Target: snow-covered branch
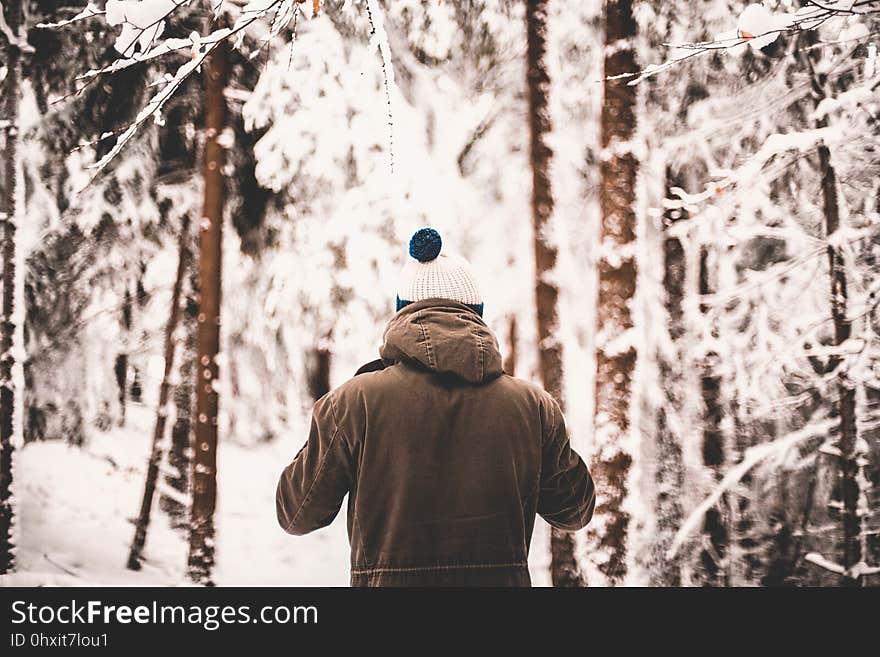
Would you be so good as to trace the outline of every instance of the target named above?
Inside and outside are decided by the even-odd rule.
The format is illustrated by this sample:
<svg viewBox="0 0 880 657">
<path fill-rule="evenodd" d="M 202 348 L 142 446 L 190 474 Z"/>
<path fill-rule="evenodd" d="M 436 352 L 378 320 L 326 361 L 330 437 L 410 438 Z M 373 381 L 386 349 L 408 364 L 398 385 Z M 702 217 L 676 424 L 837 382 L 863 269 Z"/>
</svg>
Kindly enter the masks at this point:
<svg viewBox="0 0 880 657">
<path fill-rule="evenodd" d="M 670 209 L 693 207 L 723 194 L 731 187 L 750 184 L 768 163 L 779 155 L 793 151 L 800 153 L 810 151 L 821 143 L 829 146 L 839 142 L 845 138 L 845 133 L 841 130 L 825 127 L 792 132 L 774 134 L 766 139 L 759 150 L 749 158 L 737 169 L 708 184 L 702 193 L 691 194 L 680 188 L 674 188 L 677 199 L 666 199 L 663 206 Z M 676 228 L 681 231 L 686 229 L 685 224 L 681 221 Z"/>
<path fill-rule="evenodd" d="M 811 439 L 823 437 L 837 424 L 838 420 L 827 419 L 820 422 L 809 425 L 784 437 L 771 442 L 754 446 L 746 450 L 740 463 L 729 470 L 715 488 L 691 514 L 683 523 L 676 534 L 666 556 L 669 560 L 674 557 L 688 536 L 698 529 L 706 512 L 716 504 L 723 494 L 735 486 L 744 476 L 761 462 L 774 458 L 780 462 L 791 449 L 801 443 Z"/>
<path fill-rule="evenodd" d="M 141 2 L 137 0 L 108 0 L 105 12 L 92 5 L 69 20 L 40 24 L 44 28 L 60 28 L 84 20 L 103 15 L 109 25 L 121 28 L 114 45 L 122 56 L 106 66 L 81 73 L 76 79 L 90 84 L 104 76 L 143 62 L 157 60 L 164 56 L 189 51 L 191 57 L 173 72 L 167 73 L 151 85 L 161 87 L 138 113 L 131 124 L 119 130 L 105 133 L 100 140 L 117 134 L 116 142 L 108 152 L 91 167 L 96 175 L 110 163 L 143 124 L 151 118 L 160 121 L 162 108 L 191 74 L 199 69 L 210 53 L 221 43 L 231 39 L 234 48 L 241 47 L 247 31 L 270 15 L 268 32 L 262 40 L 267 41 L 279 34 L 300 9 L 301 0 L 252 0 L 239 7 L 239 13 L 232 26 L 214 30 L 204 36 L 194 32 L 187 38 L 175 37 L 161 40 L 167 22 L 175 12 L 190 4 L 190 0 L 158 0 L 154 2 Z M 213 3 L 214 17 L 218 16 L 223 3 Z M 75 93 L 81 92 L 85 87 L 80 87 Z"/>
<path fill-rule="evenodd" d="M 153 2 L 142 2 L 138 0 L 108 0 L 104 12 L 91 4 L 84 10 L 68 20 L 40 24 L 44 28 L 61 28 L 84 20 L 103 15 L 109 25 L 120 28 L 114 46 L 121 56 L 106 66 L 85 71 L 75 78 L 85 84 L 72 93 L 80 94 L 85 88 L 103 77 L 135 65 L 159 60 L 163 57 L 189 53 L 189 59 L 150 84 L 151 87 L 161 87 L 138 113 L 132 123 L 117 130 L 104 133 L 99 141 L 116 135 L 116 142 L 108 152 L 91 167 L 95 176 L 112 161 L 143 124 L 151 118 L 160 121 L 163 107 L 191 74 L 199 69 L 210 53 L 223 42 L 230 41 L 233 48 L 240 49 L 248 32 L 262 24 L 266 30 L 257 40 L 266 45 L 292 23 L 295 32 L 296 18 L 304 11 L 305 0 L 257 0 L 228 2 L 238 11 L 232 27 L 214 30 L 205 35 L 194 32 L 187 37 L 162 38 L 167 23 L 176 12 L 189 5 L 191 0 L 157 0 Z M 388 122 L 389 148 L 392 171 L 394 158 L 392 121 L 395 80 L 390 47 L 384 24 L 385 20 L 383 8 L 372 0 L 367 0 L 364 5 L 370 26 L 370 46 L 381 57 Z M 223 9 L 223 2 L 213 2 L 212 7 L 215 19 Z M 321 10 L 321 3 L 315 0 L 309 8 L 313 16 Z"/>
<path fill-rule="evenodd" d="M 100 16 L 105 15 L 105 11 L 98 8 L 95 4 L 89 3 L 85 9 L 69 19 L 48 23 L 38 23 L 35 27 L 46 29 L 65 27 L 74 23 Z"/>
<path fill-rule="evenodd" d="M 747 6 L 739 16 L 735 28 L 717 35 L 710 41 L 666 44 L 673 54 L 663 63 L 646 66 L 643 70 L 614 76 L 618 78 L 632 78 L 628 84 L 634 85 L 646 79 L 657 75 L 685 61 L 709 53 L 722 51 L 737 55 L 749 47 L 759 50 L 773 43 L 783 34 L 813 30 L 817 29 L 834 19 L 857 17 L 880 12 L 880 0 L 866 0 L 861 2 L 809 2 L 794 13 L 773 12 L 761 3 L 754 3 Z M 865 39 L 871 35 L 863 34 L 858 39 Z"/>
<path fill-rule="evenodd" d="M 804 560 L 827 571 L 853 579 L 857 579 L 871 575 L 880 574 L 880 567 L 873 567 L 862 561 L 847 569 L 842 565 L 832 561 L 815 552 L 811 552 L 804 556 Z"/>
</svg>

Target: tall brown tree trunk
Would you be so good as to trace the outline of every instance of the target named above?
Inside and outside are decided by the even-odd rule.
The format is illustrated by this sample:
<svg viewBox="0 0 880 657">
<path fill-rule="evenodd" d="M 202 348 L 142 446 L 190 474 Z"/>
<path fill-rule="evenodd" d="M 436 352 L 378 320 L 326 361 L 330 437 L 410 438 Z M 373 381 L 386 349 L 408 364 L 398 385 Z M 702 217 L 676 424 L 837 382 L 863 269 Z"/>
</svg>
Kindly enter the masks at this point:
<svg viewBox="0 0 880 657">
<path fill-rule="evenodd" d="M 635 346 L 624 337 L 633 327 L 632 302 L 635 296 L 637 271 L 635 259 L 636 219 L 635 207 L 638 164 L 632 144 L 636 131 L 636 88 L 627 84 L 627 79 L 607 78 L 636 71 L 635 41 L 636 29 L 631 0 L 606 0 L 604 16 L 604 41 L 606 52 L 604 60 L 604 98 L 601 114 L 601 137 L 600 200 L 602 220 L 601 233 L 602 256 L 598 264 L 598 279 L 595 414 L 594 422 L 597 446 L 593 472 L 597 487 L 597 515 L 601 520 L 594 531 L 594 559 L 607 584 L 621 583 L 626 575 L 627 539 L 630 517 L 623 508 L 632 458 L 625 446 L 629 432 L 633 374 L 637 356 Z"/>
<path fill-rule="evenodd" d="M 539 366 L 544 388 L 562 405 L 562 347 L 558 337 L 558 288 L 550 279 L 557 261 L 557 249 L 548 239 L 546 234 L 554 205 L 550 176 L 551 150 L 545 142 L 551 128 L 548 101 L 550 80 L 546 65 L 547 12 L 548 0 L 527 0 L 526 7 L 527 35 L 527 76 L 530 134 L 530 153 L 533 185 L 531 198 L 536 272 L 536 307 Z M 551 573 L 553 585 L 561 587 L 575 587 L 583 585 L 574 556 L 574 541 L 572 535 L 553 528 L 551 532 Z"/>
<path fill-rule="evenodd" d="M 182 222 L 179 244 L 179 259 L 166 328 L 164 350 L 164 370 L 159 392 L 156 419 L 145 483 L 144 492 L 128 560 L 127 567 L 132 570 L 140 570 L 143 553 L 162 454 L 163 441 L 167 417 L 167 407 L 170 388 L 170 375 L 173 369 L 176 343 L 175 334 L 180 314 L 181 290 L 186 269 L 188 252 L 187 246 L 189 225 L 189 217 L 185 215 Z"/>
<path fill-rule="evenodd" d="M 683 351 L 679 344 L 685 333 L 683 300 L 685 295 L 686 273 L 685 251 L 680 239 L 674 236 L 666 236 L 663 241 L 663 269 L 664 307 L 666 314 L 666 326 L 671 352 L 659 354 L 658 363 L 664 400 L 657 413 L 656 453 L 654 478 L 657 492 L 654 507 L 657 529 L 652 551 L 651 583 L 655 586 L 681 586 L 681 568 L 677 559 L 667 559 L 666 554 L 683 519 L 680 497 L 684 481 L 682 457 L 682 436 L 680 430 L 684 406 L 682 392 L 685 384 L 680 357 Z M 674 223 L 688 218 L 685 209 L 668 209 L 664 215 L 664 228 L 668 230 Z M 684 188 L 683 180 L 667 167 L 666 174 L 666 196 L 670 196 L 672 187 Z M 677 414 L 677 422 L 669 422 L 669 413 Z"/>
<path fill-rule="evenodd" d="M 192 452 L 191 447 L 195 368 L 197 357 L 197 328 L 198 306 L 196 298 L 198 287 L 198 276 L 195 270 L 191 234 L 188 234 L 186 243 L 189 286 L 181 317 L 184 336 L 180 344 L 181 354 L 179 369 L 179 383 L 175 386 L 172 397 L 176 410 L 176 418 L 171 430 L 171 438 L 167 459 L 167 470 L 158 505 L 168 515 L 171 526 L 176 530 L 184 530 L 188 527 L 189 495 L 189 480 Z"/>
<path fill-rule="evenodd" d="M 226 155 L 218 139 L 225 127 L 226 113 L 224 94 L 228 76 L 228 44 L 224 41 L 213 49 L 207 60 L 205 80 L 205 155 L 203 216 L 200 225 L 199 265 L 200 283 L 197 345 L 195 443 L 192 474 L 193 494 L 191 516 L 188 575 L 196 584 L 213 585 L 211 575 L 214 562 L 214 515 L 216 503 L 216 460 L 218 417 L 218 393 L 215 387 L 218 377 L 217 355 L 219 350 L 220 326 L 222 229 L 225 188 L 223 169 Z"/>
<path fill-rule="evenodd" d="M 14 357 L 13 353 L 14 337 L 16 332 L 13 318 L 16 283 L 16 183 L 18 135 L 18 120 L 21 68 L 21 51 L 17 42 L 6 43 L 6 68 L 5 109 L 3 118 L 6 122 L 4 162 L 4 186 L 0 219 L 3 223 L 2 250 L 3 265 L 2 318 L 0 322 L 0 574 L 9 572 L 14 568 L 12 491 L 13 469 L 13 437 L 15 397 L 13 375 Z M 5 19 L 13 35 L 18 35 L 22 25 L 22 2 L 18 0 L 4 3 L 6 10 Z"/>
</svg>

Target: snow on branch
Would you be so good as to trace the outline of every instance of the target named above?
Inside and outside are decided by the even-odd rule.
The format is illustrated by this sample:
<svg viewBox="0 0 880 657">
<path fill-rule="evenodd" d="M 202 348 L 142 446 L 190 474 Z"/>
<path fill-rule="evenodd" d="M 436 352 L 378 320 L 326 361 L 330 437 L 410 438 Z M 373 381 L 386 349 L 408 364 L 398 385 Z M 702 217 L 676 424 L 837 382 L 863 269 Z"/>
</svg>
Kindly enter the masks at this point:
<svg viewBox="0 0 880 657">
<path fill-rule="evenodd" d="M 215 32 L 216 38 L 207 45 L 202 45 L 194 54 L 193 59 L 181 66 L 173 76 L 158 93 L 153 96 L 137 115 L 134 122 L 121 132 L 114 145 L 103 157 L 90 167 L 96 171 L 92 179 L 120 152 L 125 145 L 134 135 L 140 126 L 152 117 L 158 120 L 162 108 L 181 84 L 199 67 L 216 46 L 222 42 L 231 30 L 226 29 Z"/>
<path fill-rule="evenodd" d="M 5 20 L 5 16 L 3 10 L 3 3 L 0 1 L 0 33 L 2 33 L 9 44 L 17 46 L 21 52 L 33 52 L 33 49 L 27 41 L 26 37 L 21 34 L 15 34 L 12 29 Z"/>
<path fill-rule="evenodd" d="M 847 569 L 842 565 L 831 561 L 827 559 L 819 553 L 812 552 L 805 555 L 804 560 L 830 572 L 853 579 L 857 579 L 868 576 L 880 573 L 880 567 L 873 567 L 862 561 Z"/>
<path fill-rule="evenodd" d="M 769 136 L 758 151 L 736 170 L 709 184 L 704 191 L 696 194 L 690 194 L 679 188 L 674 188 L 677 198 L 664 200 L 664 207 L 668 209 L 677 209 L 695 206 L 723 193 L 733 186 L 746 184 L 754 180 L 767 164 L 776 157 L 789 151 L 806 152 L 811 150 L 821 143 L 827 146 L 833 145 L 846 137 L 842 131 L 828 127 L 824 127 L 787 133 L 779 133 Z M 686 230 L 685 222 L 678 222 L 676 226 L 677 230 Z"/>
<path fill-rule="evenodd" d="M 258 24 L 263 25 L 265 33 L 259 40 L 265 45 L 293 22 L 291 46 L 296 36 L 296 21 L 306 0 L 233 0 L 224 4 L 221 0 L 211 0 L 209 5 L 215 19 L 227 8 L 235 7 L 237 16 L 232 27 L 219 29 L 205 35 L 194 32 L 187 38 L 162 38 L 167 22 L 176 11 L 191 4 L 192 0 L 108 0 L 103 11 L 91 2 L 83 11 L 69 19 L 53 23 L 40 23 L 41 28 L 60 28 L 102 15 L 109 25 L 120 28 L 114 46 L 121 56 L 106 66 L 89 70 L 77 76 L 76 80 L 85 83 L 70 94 L 52 102 L 57 102 L 73 95 L 78 95 L 88 86 L 105 76 L 144 62 L 156 60 L 164 56 L 189 52 L 190 58 L 173 71 L 166 72 L 147 86 L 159 89 L 138 113 L 131 124 L 103 134 L 97 141 L 116 136 L 114 146 L 90 168 L 94 171 L 89 183 L 111 162 L 144 123 L 152 118 L 161 123 L 162 108 L 191 74 L 198 70 L 214 48 L 228 40 L 235 49 L 241 49 L 248 29 Z M 383 71 L 385 97 L 388 108 L 389 154 L 392 172 L 394 163 L 393 127 L 392 123 L 395 80 L 388 37 L 381 5 L 373 0 L 366 0 L 365 5 L 370 24 L 370 45 L 379 54 Z M 310 10 L 314 16 L 322 10 L 322 2 L 312 1 Z"/>
<path fill-rule="evenodd" d="M 876 99 L 875 89 L 880 83 L 880 76 L 875 75 L 862 84 L 839 94 L 835 97 L 827 97 L 822 99 L 814 111 L 812 117 L 815 121 L 825 119 L 829 114 L 839 111 L 847 113 L 851 113 L 858 109 L 864 108 L 865 104 Z"/>
<path fill-rule="evenodd" d="M 144 51 L 134 53 L 129 57 L 117 59 L 107 66 L 96 69 L 91 69 L 77 76 L 76 80 L 89 80 L 96 77 L 117 72 L 121 70 L 140 63 L 158 58 L 171 53 L 191 49 L 196 50 L 200 43 L 209 43 L 216 40 L 217 32 L 202 38 L 198 33 L 194 32 L 187 38 L 170 38 Z M 268 13 L 274 6 L 276 14 L 272 20 L 270 31 L 261 39 L 266 43 L 279 34 L 282 28 L 288 24 L 296 10 L 294 0 L 285 0 L 281 2 L 273 2 L 264 13 Z M 263 14 L 255 17 L 260 18 Z"/>
<path fill-rule="evenodd" d="M 89 19 L 98 16 L 105 15 L 105 11 L 98 8 L 95 4 L 89 3 L 85 9 L 71 18 L 53 23 L 38 23 L 35 27 L 46 29 L 65 27 L 74 23 Z"/>
<path fill-rule="evenodd" d="M 190 4 L 190 0 L 153 0 L 149 2 L 142 2 L 138 0 L 108 0 L 106 4 L 106 20 L 110 26 L 121 26 L 121 31 L 116 40 L 115 49 L 124 56 L 132 55 L 138 46 L 141 52 L 146 52 L 163 33 L 166 21 L 178 8 Z"/>
<path fill-rule="evenodd" d="M 804 560 L 830 572 L 840 575 L 845 575 L 846 570 L 843 566 L 829 560 L 817 553 L 811 552 L 804 556 Z"/>
<path fill-rule="evenodd" d="M 91 69 L 77 76 L 75 80 L 88 80 L 103 75 L 113 73 L 137 64 L 157 58 L 170 53 L 198 46 L 198 40 L 191 37 L 187 39 L 181 38 L 169 39 L 141 54 L 136 54 L 130 58 L 123 58 L 115 60 L 108 66 L 97 69 Z"/>
<path fill-rule="evenodd" d="M 205 36 L 193 33 L 187 38 L 172 38 L 160 41 L 166 22 L 175 11 L 188 4 L 191 0 L 158 0 L 154 2 L 144 2 L 137 0 L 108 0 L 104 14 L 109 25 L 121 26 L 121 31 L 116 40 L 115 47 L 123 56 L 105 67 L 90 70 L 78 76 L 76 80 L 88 80 L 87 85 L 103 76 L 171 53 L 191 50 L 191 57 L 173 73 L 167 73 L 159 80 L 149 85 L 161 87 L 138 113 L 134 121 L 125 128 L 102 135 L 101 139 L 117 135 L 115 144 L 103 157 L 90 167 L 94 172 L 90 181 L 111 162 L 144 123 L 151 118 L 160 121 L 162 108 L 188 77 L 197 70 L 216 47 L 225 41 L 234 39 L 234 47 L 240 47 L 247 29 L 274 11 L 267 39 L 277 35 L 298 9 L 299 0 L 252 0 L 244 5 L 233 26 L 216 30 Z M 59 27 L 100 14 L 91 4 L 87 9 L 68 21 L 52 24 L 44 24 L 43 27 Z M 216 16 L 222 3 L 217 2 L 212 6 Z"/>
<path fill-rule="evenodd" d="M 750 471 L 760 463 L 773 458 L 778 462 L 784 459 L 785 455 L 795 446 L 811 439 L 825 436 L 840 421 L 832 418 L 815 424 L 811 424 L 782 438 L 767 443 L 754 446 L 746 450 L 740 463 L 729 470 L 715 488 L 683 523 L 676 534 L 666 555 L 667 560 L 674 558 L 686 538 L 700 527 L 704 516 L 718 501 L 724 493 L 732 488 Z"/>
<path fill-rule="evenodd" d="M 711 41 L 664 45 L 672 49 L 672 56 L 663 63 L 647 66 L 643 70 L 619 75 L 607 79 L 633 78 L 628 84 L 633 85 L 669 69 L 686 60 L 712 52 L 721 51 L 738 54 L 749 47 L 759 50 L 773 43 L 781 34 L 802 31 L 815 30 L 833 19 L 863 16 L 880 12 L 880 0 L 808 2 L 794 13 L 775 13 L 762 4 L 756 3 L 748 5 L 738 17 L 736 28 L 719 34 Z M 870 36 L 866 33 L 861 39 Z"/>
</svg>

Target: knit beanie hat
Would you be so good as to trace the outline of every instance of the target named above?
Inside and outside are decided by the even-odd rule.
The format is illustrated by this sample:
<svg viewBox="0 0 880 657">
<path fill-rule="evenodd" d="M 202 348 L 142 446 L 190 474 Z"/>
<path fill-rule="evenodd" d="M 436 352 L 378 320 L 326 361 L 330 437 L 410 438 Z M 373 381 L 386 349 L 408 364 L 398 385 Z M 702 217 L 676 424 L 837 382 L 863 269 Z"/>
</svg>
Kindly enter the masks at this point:
<svg viewBox="0 0 880 657">
<path fill-rule="evenodd" d="M 468 262 L 462 258 L 451 254 L 441 254 L 442 242 L 439 232 L 431 228 L 422 228 L 416 232 L 410 240 L 409 253 L 412 259 L 408 261 L 401 272 L 396 302 L 396 307 L 398 311 L 410 303 L 432 298 L 438 298 L 456 301 L 469 306 L 482 317 L 483 301 Z"/>
</svg>

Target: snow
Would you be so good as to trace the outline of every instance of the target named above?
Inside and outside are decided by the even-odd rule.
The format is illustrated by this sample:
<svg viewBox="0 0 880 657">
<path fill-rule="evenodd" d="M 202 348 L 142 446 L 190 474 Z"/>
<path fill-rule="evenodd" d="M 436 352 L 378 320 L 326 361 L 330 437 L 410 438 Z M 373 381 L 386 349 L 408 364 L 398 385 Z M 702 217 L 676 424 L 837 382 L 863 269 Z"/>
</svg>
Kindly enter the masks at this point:
<svg viewBox="0 0 880 657">
<path fill-rule="evenodd" d="M 65 27 L 73 23 L 95 17 L 104 14 L 105 12 L 91 2 L 87 4 L 86 8 L 71 18 L 57 22 L 43 23 L 37 23 L 36 28 L 47 29 Z"/>
<path fill-rule="evenodd" d="M 121 32 L 116 39 L 115 46 L 116 50 L 123 55 L 129 55 L 137 51 L 146 52 L 163 33 L 165 25 L 164 17 L 172 13 L 183 3 L 176 0 L 108 0 L 105 6 L 107 24 L 114 26 L 122 26 Z"/>
<path fill-rule="evenodd" d="M 842 575 L 846 573 L 846 569 L 842 566 L 827 559 L 818 553 L 813 552 L 805 555 L 804 559 L 808 562 L 818 566 L 830 572 Z"/>
<path fill-rule="evenodd" d="M 772 43 L 778 38 L 780 31 L 787 29 L 791 25 L 792 17 L 785 15 L 781 15 L 773 13 L 763 4 L 756 3 L 746 7 L 740 15 L 737 24 L 738 36 L 748 40 L 748 44 L 754 49 L 758 50 Z"/>
<path fill-rule="evenodd" d="M 170 38 L 163 41 L 159 44 L 142 52 L 135 53 L 130 57 L 116 59 L 110 64 L 105 67 L 94 69 L 90 69 L 77 75 L 77 80 L 86 80 L 103 75 L 112 73 L 149 60 L 155 59 L 176 51 L 197 47 L 191 36 L 190 38 Z M 168 83 L 174 80 L 174 76 L 166 72 L 154 84 Z M 203 42 L 199 41 L 199 46 Z"/>
<path fill-rule="evenodd" d="M 813 114 L 813 118 L 817 120 L 825 118 L 830 114 L 838 111 L 847 112 L 851 112 L 868 102 L 874 100 L 874 94 L 872 88 L 876 82 L 880 82 L 880 80 L 872 80 L 873 74 L 869 77 L 866 70 L 866 77 L 868 77 L 865 84 L 854 88 L 842 93 L 835 97 L 828 97 L 823 99 L 817 106 Z"/>
<path fill-rule="evenodd" d="M 136 573 L 124 567 L 134 528 L 132 521 L 139 507 L 154 416 L 149 407 L 133 404 L 128 413 L 129 426 L 95 434 L 88 448 L 82 449 L 56 441 L 29 443 L 17 453 L 16 498 L 20 499 L 17 530 L 17 573 L 0 577 L 4 585 L 185 585 L 186 539 L 171 529 L 164 514 L 154 505 L 146 546 L 144 568 Z M 258 448 L 245 448 L 230 442 L 221 442 L 218 448 L 218 486 L 216 583 L 223 585 L 304 585 L 344 586 L 348 584 L 348 546 L 343 513 L 330 527 L 304 537 L 290 537 L 278 527 L 275 515 L 274 489 L 281 471 L 301 446 L 292 436 Z"/>
</svg>

